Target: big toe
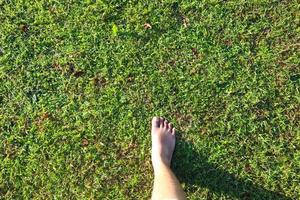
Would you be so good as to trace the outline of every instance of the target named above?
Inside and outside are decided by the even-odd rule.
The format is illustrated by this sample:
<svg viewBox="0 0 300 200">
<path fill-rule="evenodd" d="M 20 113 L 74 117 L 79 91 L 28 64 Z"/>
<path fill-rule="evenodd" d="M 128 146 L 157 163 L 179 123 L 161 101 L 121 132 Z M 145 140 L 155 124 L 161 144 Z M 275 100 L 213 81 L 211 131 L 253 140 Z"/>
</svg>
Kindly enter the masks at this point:
<svg viewBox="0 0 300 200">
<path fill-rule="evenodd" d="M 159 128 L 160 126 L 160 118 L 156 117 L 153 117 L 152 120 L 152 127 L 155 128 Z"/>
</svg>

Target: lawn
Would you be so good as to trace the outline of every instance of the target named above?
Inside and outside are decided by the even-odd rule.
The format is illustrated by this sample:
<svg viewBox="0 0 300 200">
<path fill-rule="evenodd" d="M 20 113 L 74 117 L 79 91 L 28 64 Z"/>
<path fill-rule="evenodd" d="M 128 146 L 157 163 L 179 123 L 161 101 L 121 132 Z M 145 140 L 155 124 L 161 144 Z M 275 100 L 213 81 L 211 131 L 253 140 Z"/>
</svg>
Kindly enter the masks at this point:
<svg viewBox="0 0 300 200">
<path fill-rule="evenodd" d="M 210 0 L 164 1 L 86 0 L 42 1 L 0 0 L 0 199 L 150 199 L 153 180 L 150 152 L 150 121 L 153 116 L 163 116 L 173 123 L 178 130 L 176 148 L 172 166 L 189 199 L 300 199 L 300 27 L 299 1 L 293 0 L 272 0 L 224 1 Z"/>
</svg>

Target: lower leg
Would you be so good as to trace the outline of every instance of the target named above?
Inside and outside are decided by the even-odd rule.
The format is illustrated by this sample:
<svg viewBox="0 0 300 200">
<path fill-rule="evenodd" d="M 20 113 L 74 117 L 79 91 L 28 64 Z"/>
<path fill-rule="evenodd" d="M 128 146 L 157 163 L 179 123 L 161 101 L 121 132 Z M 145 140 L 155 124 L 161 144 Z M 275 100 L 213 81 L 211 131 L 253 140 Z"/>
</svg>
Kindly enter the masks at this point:
<svg viewBox="0 0 300 200">
<path fill-rule="evenodd" d="M 185 199 L 185 196 L 180 184 L 175 176 L 169 167 L 165 165 L 161 165 L 160 169 L 158 169 L 155 173 L 154 183 L 152 197 L 153 200 L 159 199 Z"/>
<path fill-rule="evenodd" d="M 170 123 L 168 123 L 165 119 L 161 118 L 154 117 L 152 121 L 152 160 L 154 171 L 154 183 L 152 195 L 152 200 L 169 199 L 186 199 L 183 191 L 179 182 L 174 174 L 170 168 L 170 165 L 175 145 L 175 130 Z"/>
</svg>

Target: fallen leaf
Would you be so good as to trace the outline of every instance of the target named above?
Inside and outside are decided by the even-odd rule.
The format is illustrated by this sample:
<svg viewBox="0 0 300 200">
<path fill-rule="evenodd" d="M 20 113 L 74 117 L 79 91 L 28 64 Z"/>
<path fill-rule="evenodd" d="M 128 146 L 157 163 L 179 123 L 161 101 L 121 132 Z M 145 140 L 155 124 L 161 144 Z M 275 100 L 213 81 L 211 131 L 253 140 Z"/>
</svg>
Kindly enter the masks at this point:
<svg viewBox="0 0 300 200">
<path fill-rule="evenodd" d="M 230 46 L 232 46 L 232 40 L 228 39 L 224 41 L 225 45 Z"/>
<path fill-rule="evenodd" d="M 86 147 L 87 146 L 89 145 L 89 141 L 85 138 L 83 139 L 82 140 L 82 146 Z"/>
<path fill-rule="evenodd" d="M 129 76 L 127 78 L 127 82 L 131 83 L 132 82 L 133 82 L 135 78 L 133 74 L 129 74 Z"/>
<path fill-rule="evenodd" d="M 52 66 L 55 70 L 61 70 L 61 67 L 59 63 L 53 63 Z"/>
<path fill-rule="evenodd" d="M 25 24 L 23 24 L 19 26 L 19 29 L 23 32 L 27 32 L 29 30 L 29 26 Z"/>
<path fill-rule="evenodd" d="M 144 25 L 144 29 L 151 29 L 152 27 L 150 23 L 145 23 Z"/>
<path fill-rule="evenodd" d="M 244 168 L 245 172 L 249 173 L 250 171 L 251 173 L 252 169 L 250 165 L 251 164 L 246 163 L 248 164 L 245 164 Z"/>
<path fill-rule="evenodd" d="M 82 71 L 75 71 L 74 76 L 77 78 L 84 75 L 84 72 Z"/>
<path fill-rule="evenodd" d="M 68 63 L 69 68 L 68 71 L 71 75 L 72 74 L 75 72 L 75 67 L 73 63 Z"/>
<path fill-rule="evenodd" d="M 106 79 L 105 79 L 101 77 L 97 76 L 95 77 L 94 77 L 92 81 L 93 81 L 93 85 L 96 87 L 102 87 L 106 85 Z"/>
<path fill-rule="evenodd" d="M 49 119 L 50 115 L 48 112 L 46 112 L 42 114 L 40 118 L 42 120 L 44 120 Z"/>
<path fill-rule="evenodd" d="M 192 48 L 192 51 L 193 55 L 197 57 L 199 53 L 197 49 L 196 48 Z"/>
<path fill-rule="evenodd" d="M 169 65 L 174 66 L 176 64 L 176 60 L 171 60 L 167 63 L 169 63 Z"/>
<path fill-rule="evenodd" d="M 182 21 L 185 28 L 187 28 L 189 24 L 189 20 L 186 16 L 182 16 Z"/>
</svg>

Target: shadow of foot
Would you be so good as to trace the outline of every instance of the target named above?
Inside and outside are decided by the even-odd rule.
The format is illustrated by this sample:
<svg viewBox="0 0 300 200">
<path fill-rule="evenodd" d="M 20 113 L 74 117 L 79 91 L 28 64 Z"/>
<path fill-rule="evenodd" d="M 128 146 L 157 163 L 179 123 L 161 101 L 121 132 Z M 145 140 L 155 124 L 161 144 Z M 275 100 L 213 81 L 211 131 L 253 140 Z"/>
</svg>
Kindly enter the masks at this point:
<svg viewBox="0 0 300 200">
<path fill-rule="evenodd" d="M 242 180 L 236 177 L 232 174 L 220 169 L 213 165 L 209 163 L 207 157 L 204 156 L 195 151 L 193 145 L 185 141 L 178 139 L 176 144 L 176 148 L 173 159 L 172 167 L 176 175 L 181 183 L 185 183 L 187 192 L 193 193 L 200 188 L 206 188 L 213 193 L 224 194 L 234 198 L 242 199 L 246 199 L 277 200 L 290 200 L 291 198 L 285 196 L 279 193 L 267 190 L 260 186 L 252 183 L 248 181 Z M 210 199 L 209 195 L 206 199 Z"/>
</svg>

